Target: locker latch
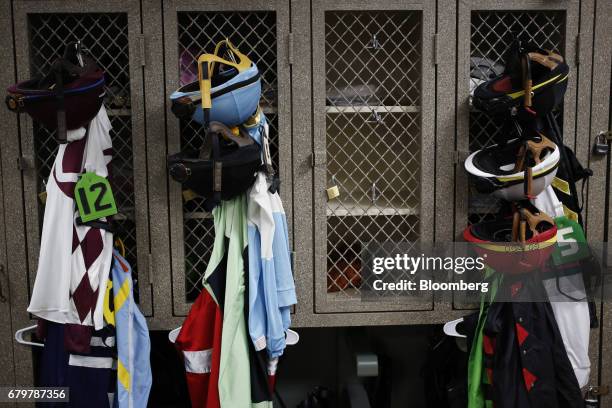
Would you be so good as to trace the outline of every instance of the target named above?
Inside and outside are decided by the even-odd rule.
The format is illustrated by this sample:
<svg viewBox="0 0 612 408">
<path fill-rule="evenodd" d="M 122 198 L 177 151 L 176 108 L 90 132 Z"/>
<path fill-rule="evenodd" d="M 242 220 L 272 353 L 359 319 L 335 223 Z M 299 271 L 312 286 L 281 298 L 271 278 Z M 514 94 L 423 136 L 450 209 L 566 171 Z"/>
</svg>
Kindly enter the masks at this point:
<svg viewBox="0 0 612 408">
<path fill-rule="evenodd" d="M 588 393 L 594 397 L 607 395 L 609 394 L 609 386 L 607 385 L 600 385 L 596 386 L 589 386 Z"/>
<path fill-rule="evenodd" d="M 603 132 L 600 132 L 596 138 L 595 137 L 595 142 L 593 146 L 593 154 L 601 156 L 603 156 L 607 155 L 609 150 L 608 141 L 607 137 L 605 136 Z"/>
<path fill-rule="evenodd" d="M 435 32 L 433 39 L 433 60 L 434 65 L 439 65 L 440 58 L 439 53 L 439 34 Z"/>
<path fill-rule="evenodd" d="M 153 258 L 151 253 L 148 253 L 147 256 L 147 272 L 148 276 L 149 284 L 153 285 L 154 284 L 153 273 Z"/>
<path fill-rule="evenodd" d="M 31 168 L 29 160 L 25 157 L 23 156 L 21 156 L 17 158 L 17 166 L 20 171 L 24 171 L 29 169 Z"/>
</svg>

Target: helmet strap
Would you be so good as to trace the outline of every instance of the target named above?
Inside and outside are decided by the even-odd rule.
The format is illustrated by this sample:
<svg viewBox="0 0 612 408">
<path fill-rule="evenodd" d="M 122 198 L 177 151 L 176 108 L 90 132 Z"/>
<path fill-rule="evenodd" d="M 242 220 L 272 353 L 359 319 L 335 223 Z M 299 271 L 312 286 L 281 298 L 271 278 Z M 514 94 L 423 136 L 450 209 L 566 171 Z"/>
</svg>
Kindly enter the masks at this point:
<svg viewBox="0 0 612 408">
<path fill-rule="evenodd" d="M 65 109 L 65 98 L 64 91 L 63 74 L 62 65 L 58 63 L 55 63 L 53 69 L 55 72 L 55 89 L 57 105 L 57 131 L 56 140 L 62 144 L 67 142 L 66 116 Z"/>
<path fill-rule="evenodd" d="M 213 196 L 210 198 L 205 200 L 203 204 L 205 211 L 211 212 L 217 205 L 221 203 L 222 177 L 222 163 L 220 160 L 220 155 L 219 136 L 217 132 L 207 128 L 206 139 L 207 137 L 207 142 L 211 143 L 212 149 L 213 172 L 212 173 Z"/>
</svg>

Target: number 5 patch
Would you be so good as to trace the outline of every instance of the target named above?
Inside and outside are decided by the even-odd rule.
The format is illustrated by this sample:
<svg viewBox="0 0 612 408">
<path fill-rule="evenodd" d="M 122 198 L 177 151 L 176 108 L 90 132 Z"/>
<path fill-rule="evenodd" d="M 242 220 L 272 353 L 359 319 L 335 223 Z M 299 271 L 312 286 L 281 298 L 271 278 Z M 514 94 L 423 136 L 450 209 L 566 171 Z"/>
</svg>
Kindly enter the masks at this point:
<svg viewBox="0 0 612 408">
<path fill-rule="evenodd" d="M 87 172 L 80 176 L 80 178 L 75 187 L 75 198 L 81 219 L 84 223 L 112 215 L 117 213 L 116 203 L 109 183 L 107 179 L 98 175 L 93 172 Z"/>
</svg>

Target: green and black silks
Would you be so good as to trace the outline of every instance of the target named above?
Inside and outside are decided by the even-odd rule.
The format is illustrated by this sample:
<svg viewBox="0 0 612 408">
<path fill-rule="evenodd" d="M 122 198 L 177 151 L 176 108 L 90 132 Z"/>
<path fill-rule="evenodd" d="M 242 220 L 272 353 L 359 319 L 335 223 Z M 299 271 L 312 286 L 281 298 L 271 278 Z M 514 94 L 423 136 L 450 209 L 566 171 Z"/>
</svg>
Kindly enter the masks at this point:
<svg viewBox="0 0 612 408">
<path fill-rule="evenodd" d="M 486 296 L 481 297 L 480 308 L 477 321 L 473 330 L 468 331 L 469 358 L 468 361 L 468 408 L 493 408 L 493 403 L 490 388 L 490 382 L 484 365 L 483 334 L 483 330 L 490 304 L 494 301 L 497 289 L 501 281 L 501 275 L 496 274 L 492 269 L 487 268 L 485 278 L 491 281 L 490 289 Z"/>
<path fill-rule="evenodd" d="M 487 278 L 491 283 L 490 293 L 482 299 L 478 321 L 468 341 L 472 344 L 468 364 L 468 408 L 489 408 L 542 407 L 569 408 L 581 406 L 582 396 L 550 303 L 529 301 L 546 292 L 538 274 L 527 274 L 519 277 L 505 276 L 488 270 Z M 499 296 L 506 298 L 513 297 L 514 302 L 495 302 Z"/>
</svg>

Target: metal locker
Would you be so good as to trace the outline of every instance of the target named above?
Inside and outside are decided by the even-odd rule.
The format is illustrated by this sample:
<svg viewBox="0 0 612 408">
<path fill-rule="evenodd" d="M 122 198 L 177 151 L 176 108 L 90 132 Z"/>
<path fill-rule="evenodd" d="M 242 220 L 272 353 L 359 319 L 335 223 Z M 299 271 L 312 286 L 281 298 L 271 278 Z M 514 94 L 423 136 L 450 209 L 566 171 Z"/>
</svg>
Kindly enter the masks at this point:
<svg viewBox="0 0 612 408">
<path fill-rule="evenodd" d="M 426 210 L 433 195 L 433 121 L 435 86 L 433 49 L 435 16 L 432 2 L 403 1 L 367 3 L 352 1 L 329 2 L 314 1 L 312 11 L 313 109 L 314 246 L 315 308 L 318 313 L 367 312 L 433 310 L 433 296 L 418 302 L 388 298 L 363 302 L 361 298 L 369 283 L 360 278 L 358 260 L 362 249 L 360 242 L 375 241 L 429 241 L 433 239 L 433 213 Z M 332 185 L 338 188 L 340 196 L 330 199 L 325 192 Z"/>
</svg>

